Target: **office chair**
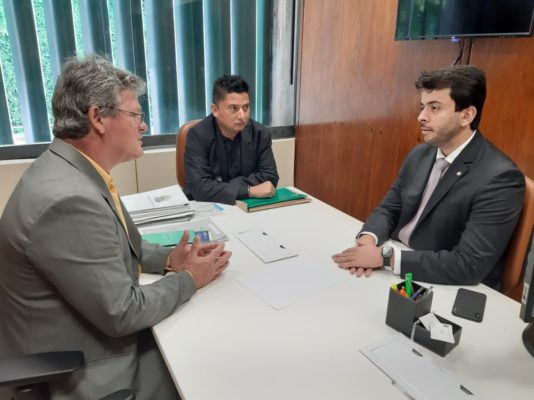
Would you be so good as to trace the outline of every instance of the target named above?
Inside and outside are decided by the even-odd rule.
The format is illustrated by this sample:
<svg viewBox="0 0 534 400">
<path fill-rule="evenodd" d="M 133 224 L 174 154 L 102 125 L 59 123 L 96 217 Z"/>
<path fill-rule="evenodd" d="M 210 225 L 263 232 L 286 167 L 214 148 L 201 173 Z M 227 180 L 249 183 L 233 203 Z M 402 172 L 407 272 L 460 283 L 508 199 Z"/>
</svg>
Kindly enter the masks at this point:
<svg viewBox="0 0 534 400">
<path fill-rule="evenodd" d="M 81 367 L 83 363 L 83 353 L 80 351 L 66 351 L 62 352 L 52 352 L 23 355 L 0 360 L 0 387 L 6 386 L 11 387 L 14 391 L 12 399 L 17 400 L 41 400 L 50 398 L 48 382 L 52 380 L 64 377 L 72 373 Z M 120 390 L 104 397 L 102 400 L 135 400 L 135 394 L 130 390 Z"/>
<path fill-rule="evenodd" d="M 506 295 L 520 302 L 523 289 L 523 278 L 526 253 L 527 251 L 534 222 L 534 181 L 526 176 L 525 178 L 526 183 L 524 204 L 521 215 L 512 237 L 505 252 L 501 282 L 502 286 L 501 291 Z"/>
<path fill-rule="evenodd" d="M 185 177 L 184 159 L 186 140 L 187 142 L 187 135 L 190 129 L 202 120 L 198 119 L 196 120 L 192 120 L 187 122 L 181 126 L 178 132 L 176 140 L 176 173 L 178 184 L 183 188 L 186 182 Z"/>
</svg>

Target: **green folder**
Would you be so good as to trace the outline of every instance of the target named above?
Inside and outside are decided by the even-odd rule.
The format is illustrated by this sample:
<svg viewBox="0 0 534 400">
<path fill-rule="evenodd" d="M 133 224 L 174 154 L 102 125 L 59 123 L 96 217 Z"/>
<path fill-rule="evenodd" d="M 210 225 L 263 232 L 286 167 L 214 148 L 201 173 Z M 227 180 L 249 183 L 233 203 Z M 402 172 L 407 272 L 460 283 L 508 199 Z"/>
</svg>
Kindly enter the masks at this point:
<svg viewBox="0 0 534 400">
<path fill-rule="evenodd" d="M 257 211 L 272 208 L 280 207 L 288 205 L 304 203 L 311 201 L 305 194 L 297 193 L 287 188 L 279 188 L 275 190 L 275 195 L 270 198 L 247 198 L 236 201 L 236 205 L 248 212 Z"/>
<path fill-rule="evenodd" d="M 142 239 L 154 244 L 159 244 L 163 246 L 173 246 L 179 243 L 185 231 L 181 230 L 179 231 L 174 231 L 158 233 L 154 233 L 146 234 L 142 235 Z M 192 243 L 195 237 L 195 230 L 189 230 L 189 238 L 188 243 Z"/>
</svg>

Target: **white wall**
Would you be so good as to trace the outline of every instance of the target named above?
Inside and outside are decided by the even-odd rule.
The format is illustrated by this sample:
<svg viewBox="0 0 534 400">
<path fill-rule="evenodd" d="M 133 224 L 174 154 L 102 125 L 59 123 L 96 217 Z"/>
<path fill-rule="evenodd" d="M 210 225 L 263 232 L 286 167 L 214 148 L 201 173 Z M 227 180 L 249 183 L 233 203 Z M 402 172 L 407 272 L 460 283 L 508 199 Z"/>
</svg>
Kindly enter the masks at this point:
<svg viewBox="0 0 534 400">
<path fill-rule="evenodd" d="M 140 159 L 119 165 L 111 171 L 112 176 L 120 194 L 125 195 L 163 187 L 176 184 L 175 148 L 148 150 Z M 294 172 L 295 138 L 275 140 L 273 142 L 273 149 L 280 178 L 278 186 L 294 186 Z M 2 212 L 11 193 L 23 173 L 31 164 L 33 160 L 11 160 L 7 161 L 0 161 L 0 213 Z"/>
</svg>

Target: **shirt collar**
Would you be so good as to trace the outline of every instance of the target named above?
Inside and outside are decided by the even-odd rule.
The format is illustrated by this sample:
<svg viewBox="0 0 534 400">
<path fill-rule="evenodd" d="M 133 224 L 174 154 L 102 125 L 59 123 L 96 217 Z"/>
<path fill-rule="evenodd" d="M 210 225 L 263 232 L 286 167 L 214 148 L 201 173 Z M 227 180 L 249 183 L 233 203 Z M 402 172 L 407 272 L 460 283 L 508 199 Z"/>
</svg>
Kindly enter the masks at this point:
<svg viewBox="0 0 534 400">
<path fill-rule="evenodd" d="M 107 187 L 109 188 L 113 185 L 111 175 L 107 172 L 95 161 L 83 152 L 77 148 L 73 146 L 76 150 L 88 160 L 102 178 L 106 184 Z"/>
<path fill-rule="evenodd" d="M 445 158 L 446 161 L 451 165 L 454 161 L 460 154 L 467 145 L 468 145 L 475 135 L 476 131 L 476 129 L 475 129 L 472 134 L 464 143 L 459 146 L 447 156 L 444 155 L 444 154 L 439 147 L 436 155 L 436 159 L 441 158 Z"/>
</svg>

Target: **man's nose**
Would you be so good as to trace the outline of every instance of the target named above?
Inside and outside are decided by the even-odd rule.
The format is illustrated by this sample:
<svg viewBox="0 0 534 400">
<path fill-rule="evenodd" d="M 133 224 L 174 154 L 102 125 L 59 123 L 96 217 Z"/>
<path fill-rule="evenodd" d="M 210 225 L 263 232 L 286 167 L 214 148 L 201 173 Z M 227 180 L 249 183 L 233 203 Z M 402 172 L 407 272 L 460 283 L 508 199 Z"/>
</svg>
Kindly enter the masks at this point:
<svg viewBox="0 0 534 400">
<path fill-rule="evenodd" d="M 148 126 L 144 120 L 143 120 L 140 125 L 140 131 L 142 132 L 146 132 L 148 130 Z"/>
<path fill-rule="evenodd" d="M 427 121 L 427 116 L 425 110 L 426 109 L 422 109 L 418 116 L 418 121 L 420 122 Z"/>
</svg>

